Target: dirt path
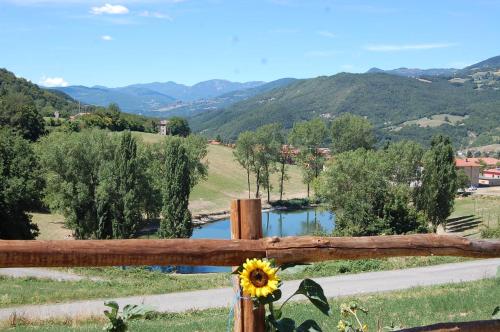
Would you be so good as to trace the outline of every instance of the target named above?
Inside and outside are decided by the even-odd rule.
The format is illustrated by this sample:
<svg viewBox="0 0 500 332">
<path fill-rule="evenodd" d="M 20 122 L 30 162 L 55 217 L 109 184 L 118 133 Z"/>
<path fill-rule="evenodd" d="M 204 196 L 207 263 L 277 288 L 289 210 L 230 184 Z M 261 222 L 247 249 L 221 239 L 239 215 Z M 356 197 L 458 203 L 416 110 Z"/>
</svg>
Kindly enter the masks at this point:
<svg viewBox="0 0 500 332">
<path fill-rule="evenodd" d="M 476 280 L 495 277 L 500 264 L 500 259 L 486 259 L 466 262 L 400 270 L 376 272 L 320 278 L 315 278 L 323 287 L 327 298 L 397 290 L 420 286 L 425 286 Z M 147 304 L 162 312 L 181 312 L 193 309 L 204 309 L 230 306 L 235 296 L 231 288 L 215 289 L 165 294 L 159 295 L 137 296 L 114 299 L 122 306 L 126 304 Z M 104 309 L 103 303 L 104 299 L 97 300 L 81 301 L 69 303 L 28 306 L 0 309 L 0 320 L 6 320 L 15 313 L 19 317 L 41 320 L 64 317 L 76 317 L 101 316 Z M 284 299 L 296 290 L 300 281 L 285 281 L 282 287 Z M 298 296 L 295 300 L 301 300 Z"/>
</svg>

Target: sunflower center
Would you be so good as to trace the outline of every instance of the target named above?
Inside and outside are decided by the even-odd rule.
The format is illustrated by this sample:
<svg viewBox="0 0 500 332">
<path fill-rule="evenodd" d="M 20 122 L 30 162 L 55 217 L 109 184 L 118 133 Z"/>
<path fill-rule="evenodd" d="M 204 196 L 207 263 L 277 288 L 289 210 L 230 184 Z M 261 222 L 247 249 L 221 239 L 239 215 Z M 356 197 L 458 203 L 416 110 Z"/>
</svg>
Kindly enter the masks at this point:
<svg viewBox="0 0 500 332">
<path fill-rule="evenodd" d="M 263 270 L 259 269 L 256 269 L 250 272 L 250 280 L 254 286 L 259 287 L 263 287 L 267 285 L 269 279 L 268 276 Z"/>
</svg>

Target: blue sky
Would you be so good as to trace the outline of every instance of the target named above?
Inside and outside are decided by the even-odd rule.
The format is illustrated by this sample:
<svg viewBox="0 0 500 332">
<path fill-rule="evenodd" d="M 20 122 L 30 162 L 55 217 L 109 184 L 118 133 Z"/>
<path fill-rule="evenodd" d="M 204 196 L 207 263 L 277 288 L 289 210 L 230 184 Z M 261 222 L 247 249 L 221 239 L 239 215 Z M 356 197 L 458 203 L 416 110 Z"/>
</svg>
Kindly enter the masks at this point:
<svg viewBox="0 0 500 332">
<path fill-rule="evenodd" d="M 306 78 L 343 72 L 363 72 L 372 67 L 387 69 L 402 67 L 461 67 L 500 54 L 500 0 L 455 0 L 375 1 L 347 0 L 329 1 L 267 0 L 242 1 L 148 0 L 99 1 L 69 0 L 0 0 L 0 65 L 36 83 L 48 85 L 102 85 L 114 87 L 137 83 L 173 81 L 188 84 L 215 78 L 243 81 L 260 80 L 269 81 L 284 77 Z"/>
</svg>

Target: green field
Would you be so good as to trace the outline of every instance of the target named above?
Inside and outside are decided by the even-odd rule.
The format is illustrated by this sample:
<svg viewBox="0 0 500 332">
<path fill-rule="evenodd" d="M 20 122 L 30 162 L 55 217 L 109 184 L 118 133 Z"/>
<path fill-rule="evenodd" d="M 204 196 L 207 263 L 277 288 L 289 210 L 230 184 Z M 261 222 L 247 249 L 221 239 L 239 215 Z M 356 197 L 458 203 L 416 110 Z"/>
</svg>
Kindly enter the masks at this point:
<svg viewBox="0 0 500 332">
<path fill-rule="evenodd" d="M 307 319 L 315 319 L 324 331 L 335 331 L 337 323 L 340 318 L 339 304 L 355 300 L 369 311 L 367 316 L 360 314 L 362 320 L 368 324 L 370 331 L 376 331 L 378 325 L 385 326 L 393 324 L 398 326 L 407 327 L 426 325 L 439 322 L 456 321 L 464 321 L 489 319 L 500 297 L 500 278 L 430 287 L 422 287 L 401 291 L 329 300 L 333 312 L 330 317 L 324 316 L 308 302 L 291 303 L 286 306 L 283 313 L 285 317 L 291 317 L 301 322 Z M 228 325 L 229 308 L 187 312 L 180 314 L 162 314 L 147 320 L 132 321 L 129 331 L 225 331 Z M 4 327 L 8 330 L 17 331 L 101 331 L 104 324 L 103 316 L 91 321 L 76 321 L 69 319 L 44 323 L 19 320 Z"/>
<path fill-rule="evenodd" d="M 480 231 L 486 227 L 497 228 L 495 227 L 500 227 L 500 197 L 496 196 L 488 196 L 475 194 L 471 196 L 462 198 L 456 198 L 455 203 L 454 210 L 449 220 L 460 218 L 464 220 L 463 225 L 466 227 L 459 228 L 460 231 L 453 234 L 464 236 L 468 236 L 476 238 L 480 236 Z"/>
</svg>

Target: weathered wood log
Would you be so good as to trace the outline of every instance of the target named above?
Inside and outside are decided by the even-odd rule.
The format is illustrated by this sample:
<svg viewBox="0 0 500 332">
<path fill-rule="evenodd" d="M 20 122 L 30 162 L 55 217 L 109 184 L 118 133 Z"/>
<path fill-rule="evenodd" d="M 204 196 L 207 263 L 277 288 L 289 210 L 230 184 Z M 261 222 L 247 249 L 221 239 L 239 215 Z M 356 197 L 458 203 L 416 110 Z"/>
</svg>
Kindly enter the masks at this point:
<svg viewBox="0 0 500 332">
<path fill-rule="evenodd" d="M 239 200 L 233 200 L 231 204 L 231 239 L 247 239 L 254 240 L 261 239 L 263 235 L 262 226 L 261 199 L 243 199 Z M 253 301 L 249 298 L 244 296 L 236 301 L 234 309 L 234 332 L 265 332 L 265 307 L 261 305 L 254 309 Z M 241 289 L 239 282 L 239 278 L 236 274 L 233 278 L 233 285 L 236 294 L 240 294 Z"/>
<path fill-rule="evenodd" d="M 474 240 L 453 236 L 428 234 L 424 235 L 357 237 L 301 237 L 267 238 L 256 240 L 173 239 L 163 240 L 68 240 L 44 241 L 0 240 L 0 267 L 46 267 L 152 265 L 198 265 L 231 266 L 239 265 L 247 258 L 275 258 L 278 263 L 301 262 L 313 262 L 340 259 L 356 259 L 404 256 L 456 256 L 482 258 L 500 257 L 500 240 Z"/>
<path fill-rule="evenodd" d="M 410 328 L 406 329 L 399 330 L 399 332 L 496 332 L 500 331 L 500 320 L 483 320 L 479 321 L 462 322 L 446 323 L 440 323 L 426 326 Z"/>
</svg>

